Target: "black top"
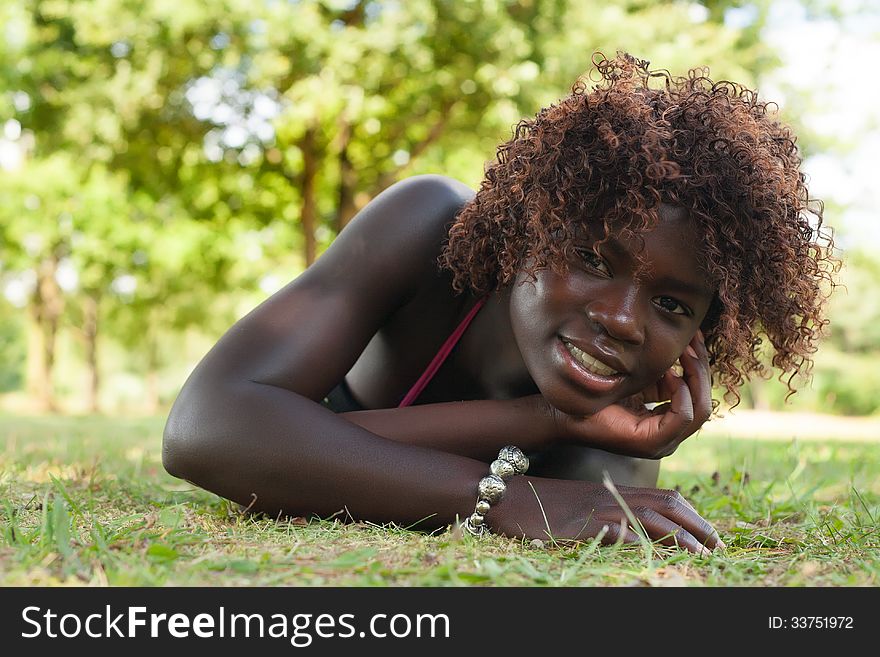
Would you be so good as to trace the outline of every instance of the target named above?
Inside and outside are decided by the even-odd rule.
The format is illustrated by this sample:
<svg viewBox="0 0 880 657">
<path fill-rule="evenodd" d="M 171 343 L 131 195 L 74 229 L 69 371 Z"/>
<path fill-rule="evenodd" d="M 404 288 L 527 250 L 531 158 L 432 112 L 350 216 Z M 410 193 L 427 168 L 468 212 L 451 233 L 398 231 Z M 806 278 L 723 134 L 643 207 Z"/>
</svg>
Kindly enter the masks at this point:
<svg viewBox="0 0 880 657">
<path fill-rule="evenodd" d="M 323 399 L 322 404 L 336 413 L 340 413 L 364 410 L 366 410 L 354 397 L 345 379 L 344 379 Z"/>
</svg>

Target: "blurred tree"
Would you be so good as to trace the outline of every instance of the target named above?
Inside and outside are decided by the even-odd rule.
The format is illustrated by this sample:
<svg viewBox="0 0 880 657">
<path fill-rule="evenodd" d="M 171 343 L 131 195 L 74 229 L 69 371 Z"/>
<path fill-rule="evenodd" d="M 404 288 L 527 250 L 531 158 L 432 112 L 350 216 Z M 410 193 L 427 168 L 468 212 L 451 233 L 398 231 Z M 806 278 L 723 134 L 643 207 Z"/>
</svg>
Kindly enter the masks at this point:
<svg viewBox="0 0 880 657">
<path fill-rule="evenodd" d="M 43 409 L 53 411 L 57 409 L 52 389 L 52 371 L 55 360 L 55 342 L 66 299 L 58 280 L 59 267 L 70 254 L 70 235 L 74 229 L 72 212 L 77 185 L 76 173 L 66 166 L 67 158 L 59 156 L 42 167 L 34 167 L 33 171 L 20 171 L 4 176 L 0 190 L 0 223 L 3 227 L 2 238 L 3 270 L 21 275 L 26 273 L 32 284 L 27 306 L 32 338 L 29 342 L 28 365 L 28 383 L 30 391 Z M 46 181 L 51 181 L 52 195 L 42 194 Z"/>
<path fill-rule="evenodd" d="M 244 71 L 251 87 L 278 91 L 277 146 L 266 150 L 261 169 L 279 173 L 299 189 L 306 264 L 317 256 L 316 232 L 325 219 L 335 235 L 369 199 L 404 174 L 420 169 L 416 161 L 429 154 L 430 168 L 478 182 L 482 164 L 519 119 L 558 99 L 589 66 L 592 51 L 599 49 L 611 54 L 620 49 L 682 69 L 711 60 L 719 73 L 751 81 L 758 70 L 771 64 L 770 52 L 755 38 L 741 39 L 742 31 L 725 27 L 723 8 L 737 3 L 713 2 L 714 13 L 695 3 L 620 1 L 616 2 L 544 0 L 462 2 L 423 0 L 400 3 L 351 0 L 343 2 L 269 3 L 265 23 L 256 23 L 250 49 L 253 55 Z M 763 8 L 747 29 L 759 30 L 764 13 Z M 463 173 L 458 166 L 465 160 L 469 166 Z"/>
<path fill-rule="evenodd" d="M 173 236 L 176 245 L 194 234 L 180 229 L 180 222 L 205 221 L 203 233 L 210 233 L 210 222 L 227 220 L 233 212 L 221 209 L 243 205 L 233 183 L 221 182 L 224 176 L 239 176 L 239 163 L 210 162 L 201 146 L 212 126 L 195 117 L 185 94 L 190 84 L 221 66 L 230 49 L 216 47 L 218 34 L 236 34 L 250 20 L 242 2 L 201 3 L 188 0 L 143 3 L 124 0 L 31 2 L 1 7 L 7 35 L 0 65 L 4 107 L 34 140 L 30 161 L 2 183 L 6 229 L 3 268 L 7 273 L 35 272 L 30 312 L 41 340 L 31 342 L 29 387 L 48 410 L 57 407 L 51 391 L 51 372 L 55 357 L 55 340 L 67 297 L 68 316 L 81 332 L 90 371 L 90 408 L 97 406 L 97 333 L 102 305 L 114 319 L 129 313 L 128 325 L 139 325 L 137 349 L 156 354 L 154 342 L 160 326 L 179 326 L 181 317 L 204 325 L 205 297 L 243 282 L 228 279 L 235 256 L 227 240 L 204 239 L 184 247 L 193 258 L 186 268 L 159 272 L 152 266 L 150 283 L 167 282 L 148 293 L 135 276 L 150 262 L 163 263 L 167 245 L 156 235 Z M 72 266 L 76 280 L 67 291 L 60 288 L 59 266 Z M 155 306 L 174 317 L 173 323 L 145 309 Z M 198 292 L 202 313 L 186 312 Z M 172 217 L 161 213 L 169 207 L 185 208 Z M 209 191 L 198 185 L 185 185 L 183 180 L 204 182 Z M 131 294 L 141 303 L 129 303 Z"/>
<path fill-rule="evenodd" d="M 0 298 L 0 364 L 0 393 L 21 389 L 23 381 L 23 370 L 26 359 L 26 353 L 25 328 L 14 308 L 4 299 Z"/>
<path fill-rule="evenodd" d="M 375 0 L 217 0 L 26 0 L 0 3 L 0 121 L 15 121 L 21 133 L 12 140 L 27 153 L 19 171 L 1 180 L 0 272 L 34 282 L 28 311 L 39 341 L 31 341 L 29 386 L 50 408 L 54 341 L 62 321 L 78 331 L 89 370 L 90 407 L 98 405 L 100 335 L 107 335 L 127 346 L 150 380 L 162 366 L 161 331 L 197 326 L 212 333 L 227 326 L 236 310 L 218 298 L 252 291 L 281 262 L 300 249 L 307 265 L 370 198 L 401 176 L 428 171 L 448 173 L 476 186 L 484 164 L 517 121 L 560 97 L 589 66 L 592 52 L 625 50 L 677 72 L 710 61 L 713 75 L 749 82 L 774 61 L 757 37 L 768 3 L 600 0 L 413 0 L 405 3 Z M 734 28 L 726 23 L 728 11 L 758 6 L 750 22 Z M 151 405 L 158 404 L 158 387 L 151 385 Z"/>
<path fill-rule="evenodd" d="M 880 357 L 880 296 L 876 293 L 880 286 L 880 263 L 875 254 L 859 249 L 852 249 L 847 252 L 840 278 L 841 285 L 835 292 L 829 306 L 829 315 L 831 319 L 829 343 L 840 351 L 851 354 L 872 354 L 875 358 Z"/>
</svg>

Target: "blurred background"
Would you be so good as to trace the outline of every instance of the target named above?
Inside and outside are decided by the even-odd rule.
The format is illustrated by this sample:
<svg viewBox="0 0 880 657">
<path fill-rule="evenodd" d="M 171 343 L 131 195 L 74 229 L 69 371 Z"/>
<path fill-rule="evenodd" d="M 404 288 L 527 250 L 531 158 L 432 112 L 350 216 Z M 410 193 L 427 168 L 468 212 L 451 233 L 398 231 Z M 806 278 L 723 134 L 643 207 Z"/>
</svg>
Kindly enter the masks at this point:
<svg viewBox="0 0 880 657">
<path fill-rule="evenodd" d="M 9 413 L 164 414 L 197 361 L 235 320 L 302 271 L 373 196 L 401 177 L 428 172 L 454 176 L 476 188 L 497 145 L 510 137 L 512 125 L 565 95 L 576 78 L 589 70 L 592 52 L 625 50 L 679 76 L 693 66 L 708 65 L 714 79 L 731 79 L 759 89 L 759 96 L 778 103 L 782 119 L 796 127 L 813 195 L 823 199 L 845 264 L 831 305 L 832 329 L 817 355 L 813 380 L 785 404 L 786 386 L 775 379 L 751 381 L 743 392 L 742 409 L 859 416 L 880 416 L 880 188 L 875 181 L 880 143 L 880 95 L 871 68 L 880 58 L 880 6 L 868 0 L 723 0 L 689 1 L 611 0 L 0 0 L 0 409 Z"/>
</svg>

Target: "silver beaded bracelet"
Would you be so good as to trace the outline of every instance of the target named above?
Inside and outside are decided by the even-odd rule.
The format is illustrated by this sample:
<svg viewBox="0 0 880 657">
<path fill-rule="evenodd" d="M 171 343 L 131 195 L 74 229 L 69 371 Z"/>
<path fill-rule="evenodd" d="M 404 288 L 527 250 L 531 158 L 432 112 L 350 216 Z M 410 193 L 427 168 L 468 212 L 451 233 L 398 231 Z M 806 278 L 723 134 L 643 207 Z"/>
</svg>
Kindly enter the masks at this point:
<svg viewBox="0 0 880 657">
<path fill-rule="evenodd" d="M 491 507 L 502 499 L 506 489 L 506 481 L 516 474 L 525 474 L 529 466 L 529 460 L 519 448 L 510 445 L 501 449 L 496 460 L 491 463 L 490 468 L 491 474 L 481 479 L 478 485 L 477 500 L 474 513 L 462 523 L 463 528 L 474 536 L 482 536 L 488 531 L 484 524 L 484 519 Z"/>
</svg>

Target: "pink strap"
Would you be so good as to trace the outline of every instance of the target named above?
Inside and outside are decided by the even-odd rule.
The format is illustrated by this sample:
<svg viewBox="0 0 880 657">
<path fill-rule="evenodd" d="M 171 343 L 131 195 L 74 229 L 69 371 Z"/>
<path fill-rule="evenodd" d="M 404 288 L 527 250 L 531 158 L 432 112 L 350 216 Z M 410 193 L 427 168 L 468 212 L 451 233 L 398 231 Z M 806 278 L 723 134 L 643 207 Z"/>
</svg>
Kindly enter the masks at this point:
<svg viewBox="0 0 880 657">
<path fill-rule="evenodd" d="M 488 295 L 477 301 L 473 307 L 459 325 L 447 339 L 421 376 L 412 387 L 400 403 L 399 408 L 411 405 L 433 377 L 450 353 L 479 310 L 487 300 Z"/>
</svg>

